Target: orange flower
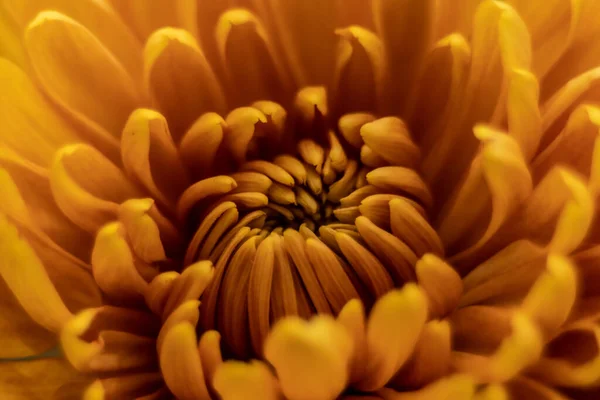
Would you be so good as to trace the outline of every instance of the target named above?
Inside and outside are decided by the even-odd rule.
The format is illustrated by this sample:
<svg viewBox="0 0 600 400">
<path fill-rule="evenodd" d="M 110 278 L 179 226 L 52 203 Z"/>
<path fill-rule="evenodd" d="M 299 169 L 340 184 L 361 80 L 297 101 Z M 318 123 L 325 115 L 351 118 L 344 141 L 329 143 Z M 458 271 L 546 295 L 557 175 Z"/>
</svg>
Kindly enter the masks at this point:
<svg viewBox="0 0 600 400">
<path fill-rule="evenodd" d="M 595 23 L 599 0 L 474 0 L 459 2 L 436 0 L 110 0 L 3 0 L 0 4 L 0 118 L 0 286 L 0 392 L 12 399 L 286 399 L 290 400 L 369 399 L 588 399 L 600 396 L 600 231 L 595 215 L 600 182 L 600 25 Z"/>
</svg>

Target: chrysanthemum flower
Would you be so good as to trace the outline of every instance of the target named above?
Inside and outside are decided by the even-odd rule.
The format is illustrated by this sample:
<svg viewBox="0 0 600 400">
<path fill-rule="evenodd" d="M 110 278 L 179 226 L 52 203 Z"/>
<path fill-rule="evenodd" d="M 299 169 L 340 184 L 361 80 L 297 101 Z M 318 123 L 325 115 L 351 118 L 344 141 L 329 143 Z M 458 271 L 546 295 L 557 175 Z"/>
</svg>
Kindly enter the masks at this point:
<svg viewBox="0 0 600 400">
<path fill-rule="evenodd" d="M 287 399 L 291 400 L 366 399 L 593 399 L 600 394 L 600 229 L 594 215 L 600 184 L 600 31 L 598 0 L 506 1 L 368 0 L 3 0 L 0 7 L 0 245 L 1 306 L 0 319 L 0 397 L 12 399 Z"/>
</svg>

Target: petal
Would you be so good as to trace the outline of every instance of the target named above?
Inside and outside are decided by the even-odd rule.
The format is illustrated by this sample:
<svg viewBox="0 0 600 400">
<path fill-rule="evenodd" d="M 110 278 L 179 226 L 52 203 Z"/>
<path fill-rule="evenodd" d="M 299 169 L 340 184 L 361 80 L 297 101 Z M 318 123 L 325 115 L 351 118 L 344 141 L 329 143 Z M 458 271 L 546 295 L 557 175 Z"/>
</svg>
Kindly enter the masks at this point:
<svg viewBox="0 0 600 400">
<path fill-rule="evenodd" d="M 430 151 L 433 145 L 443 140 L 440 131 L 459 113 L 468 78 L 468 71 L 471 61 L 471 47 L 465 36 L 455 33 L 441 38 L 425 56 L 422 74 L 417 83 L 418 90 L 416 96 L 407 112 L 407 121 L 412 131 L 415 135 L 414 139 L 421 145 L 424 151 Z M 452 15 L 455 16 L 463 7 L 458 10 L 453 10 Z M 452 141 L 444 142 L 444 146 L 451 145 Z M 481 0 L 473 0 L 477 3 Z M 438 4 L 446 4 L 445 1 Z"/>
<path fill-rule="evenodd" d="M 386 388 L 379 390 L 378 393 L 384 400 L 426 400 L 449 399 L 471 399 L 475 390 L 475 382 L 473 378 L 467 375 L 459 374 L 455 374 L 432 383 L 419 390 L 412 392 L 398 393 L 390 389 Z"/>
<path fill-rule="evenodd" d="M 592 172 L 593 154 L 594 147 L 600 131 L 600 108 L 588 105 L 580 105 L 571 113 L 564 128 L 553 140 L 547 147 L 536 156 L 532 163 L 532 169 L 534 177 L 538 180 L 543 176 L 555 165 L 566 165 L 572 168 L 584 176 L 590 176 Z"/>
<path fill-rule="evenodd" d="M 545 354 L 537 364 L 532 367 L 531 374 L 538 379 L 552 386 L 581 387 L 596 385 L 600 378 L 600 328 L 596 325 L 587 323 L 571 327 L 563 331 L 547 344 Z"/>
<path fill-rule="evenodd" d="M 194 37 L 189 33 L 183 30 L 171 28 L 164 28 L 155 32 L 149 37 L 144 50 L 144 69 L 145 83 L 153 97 L 156 105 L 164 114 L 168 120 L 176 143 L 190 126 L 201 114 L 209 111 L 223 112 L 225 107 L 224 95 L 218 81 Z"/>
<path fill-rule="evenodd" d="M 398 370 L 408 359 L 418 341 L 427 317 L 427 301 L 425 293 L 415 284 L 409 283 L 400 290 L 392 291 L 379 299 L 371 311 L 367 326 L 367 353 L 366 378 L 355 385 L 359 389 L 368 391 L 380 388 L 387 383 Z"/>
<path fill-rule="evenodd" d="M 435 6 L 434 1 L 430 0 L 417 1 L 387 0 L 375 0 L 372 4 L 375 23 L 378 33 L 382 40 L 389 71 L 392 77 L 389 87 L 387 104 L 388 108 L 383 112 L 404 115 L 406 105 L 413 94 L 415 78 L 422 67 L 424 56 L 433 38 L 433 14 Z"/>
<path fill-rule="evenodd" d="M 337 320 L 347 331 L 354 343 L 354 349 L 350 363 L 351 368 L 350 375 L 350 382 L 354 383 L 364 379 L 366 370 L 367 349 L 366 336 L 365 309 L 363 305 L 359 299 L 351 299 L 338 314 Z"/>
<path fill-rule="evenodd" d="M 521 313 L 515 313 L 512 319 L 512 333 L 502 341 L 500 345 L 492 355 L 488 358 L 482 358 L 479 363 L 472 362 L 457 366 L 458 370 L 470 373 L 485 382 L 503 382 L 511 379 L 538 360 L 541 354 L 543 345 L 543 339 L 541 333 L 533 322 L 525 315 Z"/>
<path fill-rule="evenodd" d="M 373 151 L 393 166 L 410 167 L 416 167 L 420 160 L 420 150 L 412 141 L 411 135 L 403 121 L 398 118 L 392 117 L 386 117 L 364 124 L 360 129 L 360 134 L 365 144 L 369 146 Z"/>
<path fill-rule="evenodd" d="M 353 344 L 351 338 L 344 328 L 329 317 L 323 316 L 318 316 L 307 322 L 295 317 L 288 317 L 283 319 L 275 325 L 265 343 L 265 357 L 275 368 L 284 395 L 290 400 L 311 399 L 317 400 L 334 398 L 344 389 L 348 376 L 347 370 Z"/>
<path fill-rule="evenodd" d="M 70 253 L 81 259 L 85 259 L 89 254 L 91 246 L 91 238 L 85 232 L 70 221 L 62 212 L 54 200 L 47 171 L 7 152 L 0 150 L 0 189 L 2 193 L 0 195 L 4 200 L 0 206 L 0 210 L 19 224 L 25 226 L 33 232 L 48 236 L 52 241 Z"/>
<path fill-rule="evenodd" d="M 355 111 L 376 111 L 381 109 L 383 100 L 384 80 L 386 71 L 384 62 L 383 47 L 381 42 L 375 34 L 357 25 L 353 25 L 346 28 L 335 30 L 338 38 L 336 57 L 336 66 L 332 84 L 330 89 L 335 114 L 344 114 Z"/>
<path fill-rule="evenodd" d="M 463 285 L 460 275 L 448 264 L 433 254 L 425 254 L 417 263 L 415 267 L 417 278 L 419 284 L 427 295 L 429 311 L 430 316 L 435 317 L 444 317 L 454 310 L 460 300 L 463 290 Z"/>
<path fill-rule="evenodd" d="M 5 123 L 0 139 L 3 145 L 12 150 L 25 159 L 46 168 L 50 163 L 55 150 L 67 143 L 77 140 L 77 134 L 73 128 L 57 115 L 43 95 L 25 73 L 15 65 L 3 59 L 0 62 L 0 83 L 2 90 L 0 97 L 0 116 Z"/>
<path fill-rule="evenodd" d="M 333 75 L 335 39 L 334 33 L 335 25 L 335 2 L 312 0 L 267 0 L 274 17 L 274 22 L 279 36 L 285 50 L 285 54 L 297 84 L 301 87 L 311 84 L 327 84 Z"/>
<path fill-rule="evenodd" d="M 533 69 L 537 76 L 543 77 L 569 46 L 572 42 L 578 25 L 580 6 L 580 0 L 553 0 L 546 3 L 543 9 L 533 6 L 530 2 L 519 0 L 508 1 L 514 7 L 527 25 L 532 37 L 533 57 Z"/>
<path fill-rule="evenodd" d="M 8 60 L 21 68 L 28 68 L 28 63 L 22 42 L 21 31 L 11 16 L 3 6 L 0 10 L 0 34 L 3 39 L 0 48 L 0 57 Z"/>
<path fill-rule="evenodd" d="M 28 357 L 40 354 L 52 348 L 56 345 L 56 335 L 48 331 L 36 323 L 21 306 L 4 281 L 0 280 L 0 330 L 2 333 L 0 340 L 0 345 L 2 349 L 0 353 L 0 359 Z"/>
<path fill-rule="evenodd" d="M 204 380 L 204 376 L 199 355 L 196 349 L 197 343 L 195 328 L 188 322 L 182 322 L 169 329 L 164 338 L 163 344 L 160 353 L 160 365 L 163 376 L 167 385 L 177 398 L 184 400 L 211 400 Z"/>
<path fill-rule="evenodd" d="M 145 292 L 147 284 L 136 269 L 132 252 L 126 240 L 124 226 L 120 223 L 114 222 L 106 225 L 99 230 L 96 239 L 91 257 L 91 261 L 94 277 L 102 291 L 112 298 L 118 300 L 141 301 Z"/>
<path fill-rule="evenodd" d="M 280 398 L 280 391 L 278 383 L 265 363 L 254 360 L 249 363 L 250 364 L 238 361 L 228 361 L 224 363 L 218 368 L 214 378 L 214 385 L 216 390 L 223 400 L 275 400 Z"/>
<path fill-rule="evenodd" d="M 541 114 L 539 108 L 539 84 L 537 78 L 533 74 L 526 70 L 520 69 L 513 69 L 509 75 L 509 84 L 507 98 L 507 116 L 508 132 L 519 144 L 524 157 L 528 162 L 535 154 L 542 136 L 542 127 Z"/>
<path fill-rule="evenodd" d="M 468 254 L 475 251 L 486 243 L 529 196 L 532 191 L 532 180 L 525 160 L 518 144 L 512 137 L 482 125 L 477 125 L 474 129 L 475 134 L 482 142 L 481 152 L 474 160 L 466 180 L 448 204 L 449 210 L 443 211 L 439 218 L 438 232 L 446 247 L 451 253 L 461 249 Z M 465 256 L 460 253 L 457 257 Z"/>
<path fill-rule="evenodd" d="M 221 61 L 225 69 L 231 91 L 229 98 L 233 99 L 235 105 L 240 106 L 249 104 L 253 101 L 267 99 L 282 102 L 291 101 L 290 84 L 289 78 L 285 74 L 282 64 L 275 53 L 271 39 L 267 33 L 261 20 L 246 9 L 230 9 L 220 16 L 216 29 L 216 39 Z"/>
<path fill-rule="evenodd" d="M 484 262 L 478 265 L 463 279 L 464 291 L 459 303 L 461 307 L 470 305 L 494 302 L 501 302 L 515 297 L 520 298 L 526 294 L 530 286 L 537 278 L 545 266 L 546 260 L 546 250 L 530 241 L 521 240 L 512 243 Z"/>
<path fill-rule="evenodd" d="M 123 67 L 95 36 L 82 25 L 69 17 L 54 11 L 43 11 L 28 25 L 25 35 L 25 45 L 31 60 L 33 68 L 43 87 L 53 100 L 76 115 L 101 126 L 114 135 L 118 135 L 129 113 L 140 101 L 140 96 L 134 83 Z M 73 84 L 74 77 L 79 77 L 77 84 Z M 80 74 L 85 71 L 85 78 Z"/>
<path fill-rule="evenodd" d="M 129 27 L 124 24 L 113 10 L 104 2 L 88 0 L 74 2 L 67 0 L 28 0 L 16 2 L 5 0 L 4 5 L 8 11 L 22 28 L 26 27 L 29 22 L 41 11 L 51 9 L 70 17 L 82 24 L 105 45 L 107 49 L 115 55 L 134 79 L 141 75 L 141 44 L 131 31 Z"/>
<path fill-rule="evenodd" d="M 51 331 L 58 332 L 71 316 L 71 314 L 64 304 L 49 277 L 42 263 L 29 244 L 22 239 L 14 225 L 9 222 L 4 215 L 0 215 L 0 252 L 3 256 L 0 263 L 0 274 L 21 305 L 34 321 Z"/>
<path fill-rule="evenodd" d="M 126 172 L 145 187 L 159 203 L 169 208 L 174 208 L 177 198 L 189 184 L 188 177 L 174 143 L 165 117 L 155 111 L 148 109 L 137 109 L 130 116 L 123 130 L 121 141 L 121 155 Z"/>
<path fill-rule="evenodd" d="M 523 312 L 539 325 L 543 333 L 548 337 L 552 337 L 557 330 L 559 329 L 569 316 L 575 303 L 577 292 L 577 278 L 575 266 L 567 257 L 551 254 L 548 257 L 546 270 L 536 281 L 521 305 Z"/>
<path fill-rule="evenodd" d="M 0 374 L 2 378 L 0 384 L 0 391 L 5 398 L 12 400 L 34 400 L 82 398 L 85 386 L 89 383 L 90 379 L 76 370 L 63 359 L 47 359 L 45 360 L 28 361 L 5 363 L 0 363 Z"/>
<path fill-rule="evenodd" d="M 211 176 L 211 172 L 215 167 L 215 162 L 217 162 L 217 151 L 222 142 L 226 126 L 225 120 L 219 114 L 212 112 L 207 112 L 197 119 L 185 134 L 180 142 L 179 149 L 182 159 L 186 166 L 198 179 Z"/>
<path fill-rule="evenodd" d="M 111 220 L 116 218 L 119 203 L 131 197 L 135 197 L 138 192 L 136 188 L 129 182 L 120 169 L 113 164 L 101 153 L 91 146 L 81 144 L 67 145 L 56 152 L 50 173 L 50 184 L 55 201 L 64 214 L 74 223 L 88 232 L 94 233 L 104 224 Z"/>
<path fill-rule="evenodd" d="M 449 321 L 442 321 L 434 320 L 429 322 L 424 326 L 422 334 L 409 361 L 404 366 L 390 382 L 390 386 L 398 388 L 413 387 L 421 387 L 431 382 L 433 382 L 448 374 L 450 367 L 451 345 L 451 329 Z"/>
</svg>

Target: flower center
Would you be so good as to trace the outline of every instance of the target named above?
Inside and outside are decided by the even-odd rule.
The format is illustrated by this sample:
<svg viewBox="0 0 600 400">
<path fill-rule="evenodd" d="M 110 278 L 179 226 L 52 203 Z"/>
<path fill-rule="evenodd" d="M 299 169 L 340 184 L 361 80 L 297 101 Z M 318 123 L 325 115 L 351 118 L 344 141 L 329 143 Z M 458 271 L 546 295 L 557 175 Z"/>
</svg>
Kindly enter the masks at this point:
<svg viewBox="0 0 600 400">
<path fill-rule="evenodd" d="M 225 353 L 242 359 L 262 355 L 262 345 L 272 325 L 283 316 L 296 315 L 307 318 L 316 313 L 337 314 L 348 301 L 354 298 L 361 299 L 367 309 L 386 292 L 415 279 L 415 263 L 426 252 L 441 254 L 443 249 L 438 237 L 427 221 L 426 211 L 433 203 L 428 188 L 415 169 L 419 159 L 419 151 L 401 120 L 394 117 L 376 119 L 369 114 L 359 113 L 342 115 L 335 125 L 326 123 L 327 119 L 316 111 L 311 118 L 292 118 L 283 130 L 277 130 L 273 120 L 268 118 L 253 124 L 251 133 L 244 135 L 239 125 L 229 123 L 229 152 L 217 155 L 211 176 L 193 185 L 182 196 L 182 204 L 190 203 L 188 218 L 197 227 L 189 243 L 184 260 L 185 266 L 208 258 L 215 266 L 215 275 L 201 299 L 200 330 L 216 329 L 222 334 Z"/>
</svg>

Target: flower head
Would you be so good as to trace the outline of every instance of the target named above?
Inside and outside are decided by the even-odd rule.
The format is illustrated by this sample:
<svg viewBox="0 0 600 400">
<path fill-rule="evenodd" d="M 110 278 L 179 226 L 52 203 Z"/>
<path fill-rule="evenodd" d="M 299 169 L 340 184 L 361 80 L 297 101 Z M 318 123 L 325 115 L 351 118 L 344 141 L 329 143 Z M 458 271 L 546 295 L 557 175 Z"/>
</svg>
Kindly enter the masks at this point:
<svg viewBox="0 0 600 400">
<path fill-rule="evenodd" d="M 512 1 L 359 0 L 119 1 L 6 0 L 0 4 L 0 81 L 0 115 L 5 124 L 0 134 L 0 270 L 2 281 L 2 392 L 22 398 L 81 397 L 88 399 L 267 399 L 314 400 L 370 398 L 535 399 L 595 396 L 600 382 L 599 318 L 600 242 L 595 210 L 600 183 L 599 34 L 594 19 L 600 7 L 596 0 Z M 42 386 L 35 380 L 51 366 Z M 43 352 L 60 342 L 60 352 Z"/>
</svg>

